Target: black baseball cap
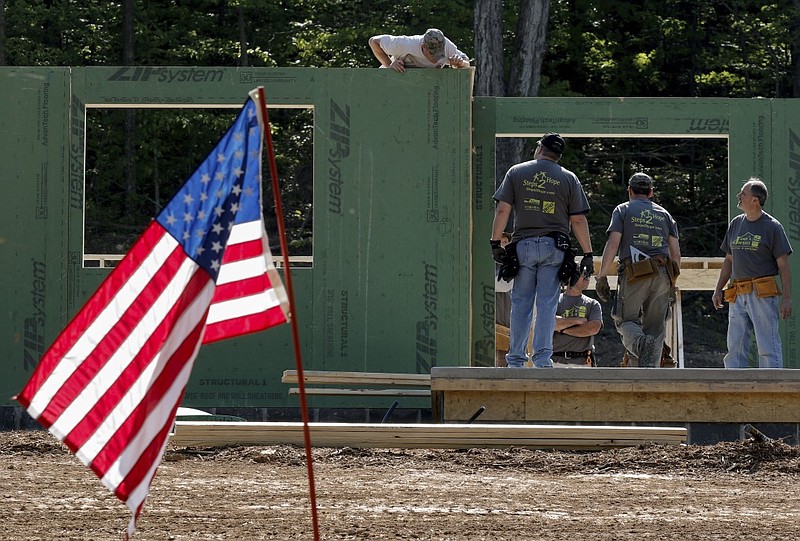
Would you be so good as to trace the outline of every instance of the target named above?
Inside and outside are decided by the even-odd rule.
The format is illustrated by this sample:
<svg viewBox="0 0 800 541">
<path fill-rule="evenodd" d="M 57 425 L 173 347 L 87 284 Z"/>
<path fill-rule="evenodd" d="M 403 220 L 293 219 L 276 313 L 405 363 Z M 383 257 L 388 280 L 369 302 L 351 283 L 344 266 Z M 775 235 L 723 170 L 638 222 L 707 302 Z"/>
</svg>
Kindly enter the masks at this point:
<svg viewBox="0 0 800 541">
<path fill-rule="evenodd" d="M 550 132 L 542 136 L 542 137 L 538 142 L 538 144 L 543 146 L 556 153 L 562 154 L 565 147 L 565 142 L 563 138 L 558 133 Z"/>
<path fill-rule="evenodd" d="M 630 178 L 628 182 L 629 187 L 632 187 L 646 189 L 652 189 L 653 184 L 653 180 L 649 175 L 642 173 L 634 173 Z"/>
</svg>

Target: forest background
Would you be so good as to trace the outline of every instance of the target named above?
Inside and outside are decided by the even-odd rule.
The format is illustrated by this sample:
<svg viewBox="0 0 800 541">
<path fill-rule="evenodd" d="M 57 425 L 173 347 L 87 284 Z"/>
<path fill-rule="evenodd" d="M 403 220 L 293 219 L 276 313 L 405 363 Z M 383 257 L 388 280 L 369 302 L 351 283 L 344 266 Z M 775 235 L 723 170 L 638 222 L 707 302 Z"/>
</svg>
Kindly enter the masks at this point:
<svg viewBox="0 0 800 541">
<path fill-rule="evenodd" d="M 376 34 L 418 34 L 430 27 L 439 28 L 471 58 L 476 69 L 475 96 L 800 98 L 800 0 L 505 0 L 359 0 L 121 0 L 0 0 L 0 66 L 242 66 L 378 68 L 366 40 Z M 87 120 L 86 193 L 86 252 L 123 254 L 147 223 L 162 207 L 233 120 L 231 110 L 92 110 Z M 601 253 L 612 209 L 626 199 L 625 181 L 634 171 L 647 171 L 656 181 L 654 199 L 671 211 L 679 226 L 684 256 L 721 257 L 719 246 L 728 221 L 728 183 L 736 187 L 745 179 L 728 179 L 727 139 L 570 139 L 561 163 L 579 175 L 593 208 L 589 216 L 595 254 Z M 313 248 L 312 168 L 313 112 L 300 110 L 270 112 L 282 185 L 291 255 L 310 255 Z M 712 309 L 709 292 L 684 292 L 683 311 L 687 366 L 720 366 L 725 347 L 726 312 Z M 531 157 L 531 139 L 502 139 L 498 141 L 497 182 L 510 165 Z M 605 305 L 606 324 L 598 344 L 602 365 L 614 365 L 622 353 Z M 271 208 L 265 208 L 268 222 L 275 224 Z"/>
</svg>

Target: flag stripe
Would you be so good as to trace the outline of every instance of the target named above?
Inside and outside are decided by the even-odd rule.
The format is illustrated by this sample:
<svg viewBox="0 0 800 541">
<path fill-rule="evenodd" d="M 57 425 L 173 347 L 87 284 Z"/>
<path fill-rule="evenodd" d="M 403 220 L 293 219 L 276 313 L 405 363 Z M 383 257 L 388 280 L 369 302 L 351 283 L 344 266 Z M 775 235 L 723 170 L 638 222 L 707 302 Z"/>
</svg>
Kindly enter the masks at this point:
<svg viewBox="0 0 800 541">
<path fill-rule="evenodd" d="M 259 238 L 242 242 L 237 244 L 229 244 L 225 251 L 223 259 L 223 269 L 226 264 L 234 262 L 261 256 L 262 258 L 264 253 L 261 238 L 260 236 Z M 219 280 L 217 282 L 219 285 Z"/>
<path fill-rule="evenodd" d="M 244 242 L 262 239 L 264 229 L 262 219 L 238 223 L 232 228 L 227 247 L 231 247 Z"/>
<path fill-rule="evenodd" d="M 251 258 L 243 260 L 231 262 L 222 266 L 218 280 L 216 285 L 224 285 L 264 274 L 267 268 L 266 261 L 263 255 L 259 257 Z"/>
<path fill-rule="evenodd" d="M 269 279 L 266 274 L 261 274 L 249 279 L 233 283 L 220 286 L 218 285 L 214 294 L 214 303 L 222 303 L 238 297 L 248 297 L 268 290 L 272 290 L 272 286 Z"/>
<path fill-rule="evenodd" d="M 123 258 L 103 282 L 96 292 L 61 333 L 40 361 L 35 372 L 20 393 L 18 399 L 27 409 L 32 401 L 31 397 L 37 394 L 56 368 L 63 369 L 62 359 L 74 345 L 78 337 L 82 335 L 87 328 L 98 324 L 96 320 L 110 302 L 114 301 L 113 297 L 120 288 L 120 284 L 124 283 L 135 274 L 143 259 L 150 253 L 165 250 L 162 241 L 163 229 L 148 227 L 125 258 Z M 38 409 L 34 407 L 33 411 L 29 411 L 34 418 L 38 417 Z M 175 240 L 168 236 L 165 242 L 175 245 Z M 52 390 L 44 401 L 49 402 Z M 106 329 L 113 321 L 105 323 Z"/>
<path fill-rule="evenodd" d="M 117 316 L 120 322 L 113 330 L 96 340 L 90 340 L 98 344 L 93 351 L 83 359 L 72 374 L 67 378 L 59 392 L 41 414 L 45 423 L 50 422 L 56 424 L 67 408 L 72 410 L 67 416 L 67 421 L 76 417 L 88 401 L 93 401 L 105 391 L 105 386 L 112 383 L 119 373 L 130 361 L 133 355 L 142 348 L 143 344 L 163 316 L 166 306 L 154 300 L 169 292 L 169 288 L 178 293 L 186 284 L 170 282 L 176 273 L 180 274 L 187 272 L 181 268 L 181 264 L 187 261 L 181 249 L 177 247 L 167 259 L 165 263 L 121 316 Z M 52 433 L 62 440 L 71 428 L 64 430 L 55 425 Z M 188 260 L 191 267 L 197 268 L 192 261 Z"/>
<path fill-rule="evenodd" d="M 204 344 L 212 343 L 230 337 L 264 330 L 286 322 L 285 315 L 280 307 L 275 307 L 274 309 L 264 312 L 260 312 L 251 316 L 225 320 L 219 323 L 211 325 L 207 325 L 203 341 Z"/>
<path fill-rule="evenodd" d="M 95 378 L 97 382 L 95 388 L 99 388 L 103 380 L 114 380 L 102 394 L 100 390 L 93 390 L 87 398 L 98 397 L 95 403 L 85 403 L 85 410 L 76 410 L 70 418 L 72 422 L 68 421 L 65 414 L 53 427 L 68 433 L 65 440 L 73 450 L 80 449 L 103 421 L 117 427 L 129 415 L 133 402 L 129 401 L 119 404 L 138 379 L 149 381 L 158 374 L 154 372 L 160 369 L 157 363 L 159 355 L 171 355 L 172 351 L 163 348 L 170 332 L 180 335 L 187 334 L 197 323 L 198 308 L 182 313 L 186 299 L 202 298 L 211 294 L 202 292 L 208 285 L 207 275 L 201 271 L 195 273 L 187 286 L 181 302 L 176 303 L 147 341 L 142 348 L 119 374 Z"/>
<path fill-rule="evenodd" d="M 248 316 L 268 310 L 279 305 L 279 303 L 274 291 L 271 289 L 251 296 L 233 299 L 228 301 L 216 303 L 213 307 L 213 314 L 210 309 L 207 321 L 208 325 L 214 324 L 224 320 L 231 319 L 242 316 Z"/>
</svg>

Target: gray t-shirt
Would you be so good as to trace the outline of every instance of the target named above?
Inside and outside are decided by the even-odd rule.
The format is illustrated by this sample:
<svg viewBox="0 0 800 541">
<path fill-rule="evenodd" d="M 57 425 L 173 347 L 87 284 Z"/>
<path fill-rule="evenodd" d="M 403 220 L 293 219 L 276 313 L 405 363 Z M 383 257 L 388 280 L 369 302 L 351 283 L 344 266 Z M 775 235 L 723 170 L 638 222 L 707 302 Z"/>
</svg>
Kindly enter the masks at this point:
<svg viewBox="0 0 800 541">
<path fill-rule="evenodd" d="M 732 278 L 736 280 L 778 275 L 779 271 L 776 260 L 783 255 L 792 253 L 792 248 L 782 225 L 774 218 L 765 212 L 760 218 L 754 221 L 747 220 L 745 214 L 737 215 L 730 223 L 720 248 L 727 254 L 731 254 L 733 258 L 733 267 Z"/>
<path fill-rule="evenodd" d="M 541 159 L 521 163 L 511 167 L 506 174 L 501 185 L 494 195 L 495 200 L 511 204 L 515 214 L 513 240 L 517 241 L 523 238 L 542 236 L 552 232 L 560 232 L 569 236 L 570 226 L 570 216 L 587 213 L 590 207 L 582 187 L 576 175 L 551 160 Z"/>
<path fill-rule="evenodd" d="M 590 321 L 602 321 L 602 311 L 600 303 L 596 300 L 585 295 L 575 296 L 570 296 L 563 293 L 560 296 L 556 312 L 558 316 L 567 317 L 583 317 Z M 584 337 L 577 337 L 555 332 L 553 339 L 553 352 L 580 352 L 589 350 L 593 348 L 594 336 Z"/>
<path fill-rule="evenodd" d="M 669 256 L 669 249 L 668 240 L 670 235 L 678 238 L 677 225 L 669 212 L 659 205 L 646 198 L 637 198 L 617 206 L 613 211 L 611 221 L 606 233 L 617 232 L 622 233 L 618 255 L 620 261 L 631 258 L 631 247 L 649 257 L 660 255 Z"/>
</svg>

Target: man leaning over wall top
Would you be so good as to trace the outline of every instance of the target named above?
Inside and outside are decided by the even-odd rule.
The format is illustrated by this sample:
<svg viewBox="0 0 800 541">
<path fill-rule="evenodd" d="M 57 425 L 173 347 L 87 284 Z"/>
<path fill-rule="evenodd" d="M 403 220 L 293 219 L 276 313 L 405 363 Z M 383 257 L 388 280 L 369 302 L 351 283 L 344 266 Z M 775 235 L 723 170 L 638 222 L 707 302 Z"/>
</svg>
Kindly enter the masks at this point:
<svg viewBox="0 0 800 541">
<path fill-rule="evenodd" d="M 455 68 L 468 68 L 470 64 L 468 56 L 457 48 L 455 44 L 445 36 L 440 30 L 432 28 L 427 30 L 423 35 L 415 35 L 411 36 L 377 35 L 370 38 L 369 43 L 371 50 L 380 63 L 382 68 L 390 68 L 397 72 L 402 73 L 408 68 L 441 68 L 448 66 Z"/>
</svg>

